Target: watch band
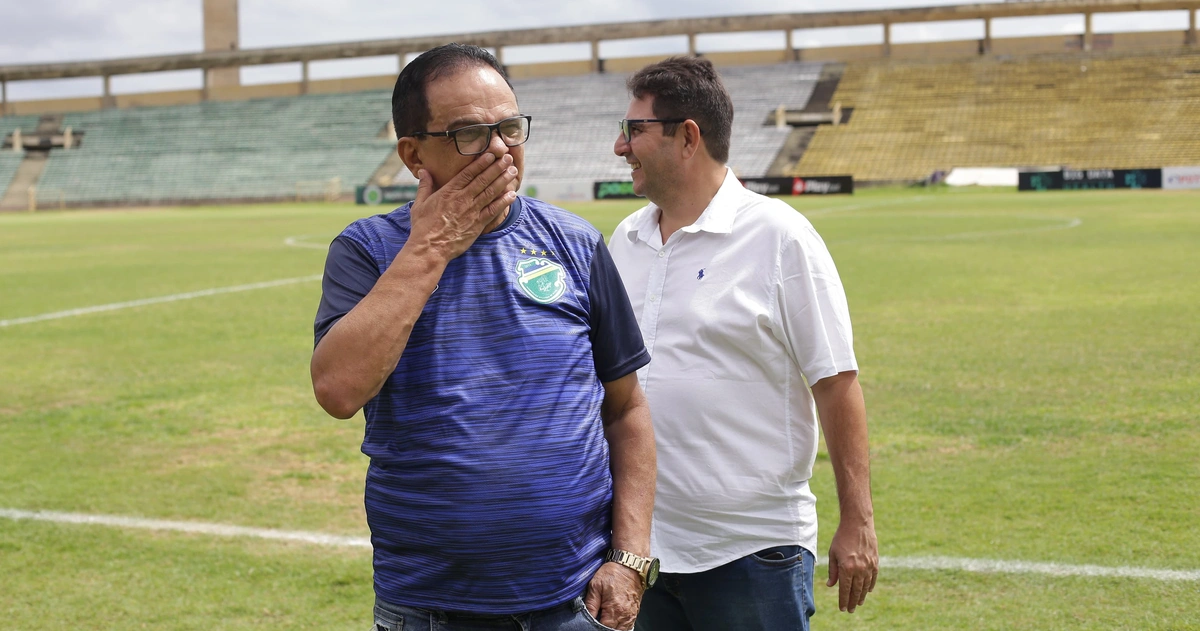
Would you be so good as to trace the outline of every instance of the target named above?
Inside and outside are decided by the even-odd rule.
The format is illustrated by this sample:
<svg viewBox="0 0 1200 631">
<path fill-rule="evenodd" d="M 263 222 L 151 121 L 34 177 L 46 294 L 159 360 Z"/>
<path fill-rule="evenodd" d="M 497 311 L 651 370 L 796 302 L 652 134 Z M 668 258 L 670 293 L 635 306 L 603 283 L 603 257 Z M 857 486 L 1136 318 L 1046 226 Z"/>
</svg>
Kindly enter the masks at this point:
<svg viewBox="0 0 1200 631">
<path fill-rule="evenodd" d="M 614 562 L 634 570 L 639 574 L 642 580 L 643 589 L 648 589 L 656 582 L 658 574 L 658 559 L 651 557 L 643 557 L 620 549 L 611 549 L 606 553 L 605 561 Z"/>
<path fill-rule="evenodd" d="M 607 561 L 615 562 L 619 564 L 634 570 L 644 577 L 647 569 L 652 559 L 644 557 L 622 550 L 614 549 L 610 549 L 605 557 Z"/>
</svg>

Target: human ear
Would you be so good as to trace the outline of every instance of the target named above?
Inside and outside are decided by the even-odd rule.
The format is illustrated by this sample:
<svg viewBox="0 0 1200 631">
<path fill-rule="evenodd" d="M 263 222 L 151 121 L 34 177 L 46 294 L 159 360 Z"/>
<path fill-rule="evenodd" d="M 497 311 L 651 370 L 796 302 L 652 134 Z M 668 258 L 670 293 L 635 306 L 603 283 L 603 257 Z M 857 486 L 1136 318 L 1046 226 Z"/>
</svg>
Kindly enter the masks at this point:
<svg viewBox="0 0 1200 631">
<path fill-rule="evenodd" d="M 681 147 L 682 158 L 689 159 L 700 149 L 702 137 L 697 123 L 689 119 L 680 124 L 679 132 L 682 132 L 683 140 Z"/>
<path fill-rule="evenodd" d="M 412 137 L 403 137 L 398 139 L 397 144 L 397 154 L 409 170 L 412 175 L 416 177 L 419 170 L 425 166 L 420 153 L 420 146 L 416 139 Z"/>
</svg>

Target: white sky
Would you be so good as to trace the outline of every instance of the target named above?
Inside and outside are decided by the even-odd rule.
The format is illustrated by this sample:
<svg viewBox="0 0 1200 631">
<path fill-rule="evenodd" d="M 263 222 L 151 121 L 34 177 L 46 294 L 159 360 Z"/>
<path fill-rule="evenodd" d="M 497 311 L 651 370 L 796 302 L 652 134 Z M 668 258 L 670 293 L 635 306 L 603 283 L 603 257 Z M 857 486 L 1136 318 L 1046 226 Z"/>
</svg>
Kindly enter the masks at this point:
<svg viewBox="0 0 1200 631">
<path fill-rule="evenodd" d="M 536 0 L 521 2 L 447 2 L 408 0 L 386 3 L 367 0 L 239 0 L 241 48 L 253 48 L 553 26 L 690 17 L 832 10 L 832 4 L 815 0 L 742 0 L 736 3 L 713 0 L 614 0 L 599 2 Z M 0 65 L 116 58 L 202 51 L 202 0 L 0 0 Z M 100 77 L 8 83 L 8 100 L 100 95 L 103 91 Z M 1186 29 L 1186 11 L 1148 13 L 1095 15 L 1095 32 Z M 982 38 L 982 21 L 901 25 L 893 28 L 893 43 Z M 993 37 L 1083 33 L 1082 15 L 993 21 Z M 128 93 L 202 87 L 200 70 L 112 77 L 113 92 Z M 398 73 L 398 59 L 391 57 L 315 62 L 309 65 L 311 79 Z M 700 52 L 784 48 L 783 32 L 698 36 L 696 45 Z M 795 42 L 798 47 L 881 42 L 881 26 L 796 31 Z M 685 37 L 602 42 L 602 58 L 687 51 Z M 505 63 L 589 58 L 590 46 L 585 44 L 510 48 L 505 50 Z M 299 81 L 301 71 L 298 63 L 242 68 L 242 83 L 249 84 Z M 835 9 L 848 10 L 964 3 L 960 0 L 841 0 Z"/>
</svg>

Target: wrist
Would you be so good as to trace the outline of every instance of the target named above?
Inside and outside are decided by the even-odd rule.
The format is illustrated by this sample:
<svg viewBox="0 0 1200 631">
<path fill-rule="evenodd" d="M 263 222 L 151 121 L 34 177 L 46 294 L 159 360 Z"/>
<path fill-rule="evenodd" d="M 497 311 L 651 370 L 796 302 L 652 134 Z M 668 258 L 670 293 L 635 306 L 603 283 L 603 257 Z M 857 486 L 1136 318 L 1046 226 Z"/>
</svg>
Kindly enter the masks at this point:
<svg viewBox="0 0 1200 631">
<path fill-rule="evenodd" d="M 617 571 L 635 580 L 639 586 L 644 586 L 644 579 L 640 573 L 632 568 L 614 561 L 606 561 L 604 565 L 612 566 Z"/>
<path fill-rule="evenodd" d="M 445 247 L 441 247 L 434 241 L 430 239 L 414 239 L 410 238 L 401 249 L 396 258 L 398 261 L 402 256 L 419 269 L 424 269 L 428 271 L 435 271 L 440 274 L 454 257 Z"/>
</svg>

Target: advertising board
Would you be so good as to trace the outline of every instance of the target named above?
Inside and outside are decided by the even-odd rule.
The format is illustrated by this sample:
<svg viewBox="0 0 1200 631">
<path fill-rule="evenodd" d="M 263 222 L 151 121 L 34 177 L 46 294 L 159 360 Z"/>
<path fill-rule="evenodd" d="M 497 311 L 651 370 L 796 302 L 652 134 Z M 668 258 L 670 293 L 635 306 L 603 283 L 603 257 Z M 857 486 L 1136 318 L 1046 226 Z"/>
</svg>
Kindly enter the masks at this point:
<svg viewBox="0 0 1200 631">
<path fill-rule="evenodd" d="M 374 205 L 385 204 L 403 204 L 416 199 L 417 185 L 393 186 L 365 185 L 367 186 L 356 186 L 355 197 L 356 204 Z"/>
<path fill-rule="evenodd" d="M 1200 189 L 1200 166 L 1194 166 L 1192 167 L 1166 167 L 1162 169 L 1162 188 L 1167 189 L 1177 190 L 1184 189 Z"/>
<path fill-rule="evenodd" d="M 743 185 L 749 190 L 765 195 L 810 195 L 853 194 L 853 177 L 848 176 L 785 177 L 739 178 Z"/>
</svg>

